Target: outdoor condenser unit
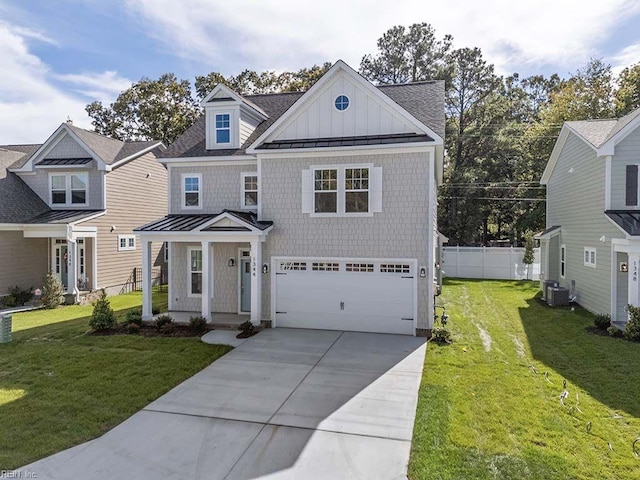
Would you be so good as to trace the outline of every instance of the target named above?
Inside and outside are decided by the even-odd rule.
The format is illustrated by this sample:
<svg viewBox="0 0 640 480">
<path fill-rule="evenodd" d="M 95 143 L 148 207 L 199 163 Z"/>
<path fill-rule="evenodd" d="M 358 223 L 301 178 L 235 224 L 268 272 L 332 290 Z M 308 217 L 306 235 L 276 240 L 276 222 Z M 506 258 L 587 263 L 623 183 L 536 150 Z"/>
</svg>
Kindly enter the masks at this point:
<svg viewBox="0 0 640 480">
<path fill-rule="evenodd" d="M 569 305 L 569 288 L 553 287 L 547 287 L 547 302 L 549 306 L 562 306 Z"/>
<path fill-rule="evenodd" d="M 548 289 L 551 287 L 555 288 L 559 287 L 559 282 L 555 280 L 544 280 L 543 282 L 542 295 L 542 300 L 546 302 L 548 301 Z"/>
</svg>

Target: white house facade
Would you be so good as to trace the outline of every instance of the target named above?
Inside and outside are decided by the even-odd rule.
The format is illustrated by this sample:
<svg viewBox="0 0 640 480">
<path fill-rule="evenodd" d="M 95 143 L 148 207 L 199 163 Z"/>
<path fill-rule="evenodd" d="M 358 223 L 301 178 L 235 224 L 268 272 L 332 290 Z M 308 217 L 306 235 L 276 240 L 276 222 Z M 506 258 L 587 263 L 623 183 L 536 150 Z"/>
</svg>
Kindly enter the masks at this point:
<svg viewBox="0 0 640 480">
<path fill-rule="evenodd" d="M 307 92 L 241 96 L 220 84 L 203 100 L 204 115 L 159 158 L 169 170 L 169 215 L 137 229 L 143 247 L 143 318 L 151 319 L 150 254 L 154 242 L 167 242 L 169 255 L 169 311 L 195 312 L 214 322 L 218 313 L 247 315 L 252 323 L 280 327 L 332 329 L 415 335 L 431 332 L 436 272 L 435 252 L 438 245 L 436 190 L 442 175 L 444 124 L 444 84 L 439 81 L 375 87 L 343 62 L 339 61 Z"/>
</svg>

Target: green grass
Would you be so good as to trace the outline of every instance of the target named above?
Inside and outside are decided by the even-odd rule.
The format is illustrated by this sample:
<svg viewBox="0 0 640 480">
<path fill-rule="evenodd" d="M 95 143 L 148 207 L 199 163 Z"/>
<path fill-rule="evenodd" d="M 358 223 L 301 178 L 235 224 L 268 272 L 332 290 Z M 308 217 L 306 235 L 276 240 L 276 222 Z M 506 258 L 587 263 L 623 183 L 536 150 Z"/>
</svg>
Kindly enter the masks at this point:
<svg viewBox="0 0 640 480">
<path fill-rule="evenodd" d="M 14 335 L 12 343 L 0 346 L 0 471 L 15 468 L 98 436 L 118 424 L 167 391 L 228 351 L 231 347 L 206 345 L 197 338 L 149 338 L 125 335 L 109 336 L 86 336 L 92 306 L 70 306 L 52 310 L 41 310 L 15 314 L 13 318 Z M 109 298 L 112 306 L 121 317 L 128 309 L 141 307 L 141 293 L 132 293 Z M 166 310 L 166 295 L 154 294 L 154 305 Z"/>
<path fill-rule="evenodd" d="M 531 282 L 452 280 L 446 281 L 440 303 L 446 304 L 454 343 L 445 347 L 429 343 L 420 393 L 409 470 L 410 479 L 640 479 L 640 459 L 633 456 L 632 443 L 640 434 L 640 344 L 594 335 L 585 329 L 593 323 L 593 316 L 582 309 L 548 308 L 535 299 L 539 285 Z M 565 378 L 569 395 L 563 407 L 559 399 Z"/>
</svg>

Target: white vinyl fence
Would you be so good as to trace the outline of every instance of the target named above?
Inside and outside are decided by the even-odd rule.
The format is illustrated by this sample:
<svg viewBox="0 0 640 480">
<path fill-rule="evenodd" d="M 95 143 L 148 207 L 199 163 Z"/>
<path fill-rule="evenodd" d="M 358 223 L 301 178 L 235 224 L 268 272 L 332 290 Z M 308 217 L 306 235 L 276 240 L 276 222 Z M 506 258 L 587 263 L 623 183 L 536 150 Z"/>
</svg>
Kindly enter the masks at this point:
<svg viewBox="0 0 640 480">
<path fill-rule="evenodd" d="M 489 279 L 538 280 L 540 272 L 540 248 L 534 248 L 534 264 L 526 265 L 522 262 L 525 248 L 489 247 L 443 247 L 443 262 L 442 269 L 446 277 Z"/>
</svg>

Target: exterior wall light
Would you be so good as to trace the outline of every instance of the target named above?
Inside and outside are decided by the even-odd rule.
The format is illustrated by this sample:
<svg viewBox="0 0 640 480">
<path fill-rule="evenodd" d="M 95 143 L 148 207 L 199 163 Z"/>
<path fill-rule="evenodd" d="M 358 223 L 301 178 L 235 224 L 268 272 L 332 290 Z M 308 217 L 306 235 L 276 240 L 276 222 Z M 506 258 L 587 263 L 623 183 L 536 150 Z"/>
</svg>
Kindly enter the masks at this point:
<svg viewBox="0 0 640 480">
<path fill-rule="evenodd" d="M 419 269 L 419 274 L 420 278 L 425 278 L 426 276 L 426 268 L 425 266 L 421 266 Z"/>
<path fill-rule="evenodd" d="M 269 268 L 268 264 L 264 263 L 266 264 L 263 264 L 262 269 L 263 274 L 268 274 L 269 272 Z"/>
<path fill-rule="evenodd" d="M 228 266 L 230 267 L 234 267 L 235 265 L 235 260 L 232 256 L 232 258 L 229 258 L 228 262 Z"/>
</svg>

